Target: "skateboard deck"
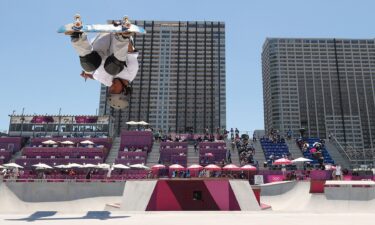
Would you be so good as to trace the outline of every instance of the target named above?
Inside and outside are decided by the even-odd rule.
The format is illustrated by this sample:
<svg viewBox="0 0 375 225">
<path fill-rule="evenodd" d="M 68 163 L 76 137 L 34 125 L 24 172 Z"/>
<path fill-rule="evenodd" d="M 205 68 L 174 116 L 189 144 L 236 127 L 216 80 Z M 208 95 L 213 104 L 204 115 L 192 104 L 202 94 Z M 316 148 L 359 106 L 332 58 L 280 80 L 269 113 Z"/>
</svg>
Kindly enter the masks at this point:
<svg viewBox="0 0 375 225">
<path fill-rule="evenodd" d="M 73 18 L 75 18 L 75 22 L 73 23 L 67 24 L 60 27 L 57 32 L 59 33 L 70 34 L 73 32 L 102 33 L 125 33 L 130 32 L 128 33 L 144 34 L 146 33 L 145 29 L 136 25 L 130 23 L 127 17 L 126 17 L 121 21 L 122 20 L 114 21 L 116 20 L 111 20 L 111 24 L 84 24 L 82 23 L 80 15 L 77 15 Z"/>
</svg>

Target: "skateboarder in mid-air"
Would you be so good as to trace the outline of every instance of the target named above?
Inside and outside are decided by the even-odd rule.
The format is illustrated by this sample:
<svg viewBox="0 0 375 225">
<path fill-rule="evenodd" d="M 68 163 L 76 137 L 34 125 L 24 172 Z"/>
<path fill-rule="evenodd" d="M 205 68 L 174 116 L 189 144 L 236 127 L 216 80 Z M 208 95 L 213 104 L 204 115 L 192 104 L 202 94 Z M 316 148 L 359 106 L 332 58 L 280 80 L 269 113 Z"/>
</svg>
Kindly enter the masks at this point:
<svg viewBox="0 0 375 225">
<path fill-rule="evenodd" d="M 70 35 L 72 44 L 79 56 L 81 66 L 83 69 L 81 76 L 86 79 L 88 78 L 97 80 L 101 83 L 108 87 L 109 94 L 108 99 L 109 104 L 112 108 L 119 109 L 123 109 L 127 107 L 128 103 L 126 99 L 126 95 L 130 95 L 131 91 L 130 83 L 134 80 L 138 70 L 138 53 L 135 49 L 133 44 L 132 37 L 134 33 L 130 32 L 115 32 L 101 33 L 97 34 L 92 42 L 89 41 L 86 33 L 79 29 L 74 29 L 74 26 L 81 24 L 80 15 L 75 16 L 76 21 L 73 25 L 72 23 L 73 31 L 64 33 Z"/>
</svg>

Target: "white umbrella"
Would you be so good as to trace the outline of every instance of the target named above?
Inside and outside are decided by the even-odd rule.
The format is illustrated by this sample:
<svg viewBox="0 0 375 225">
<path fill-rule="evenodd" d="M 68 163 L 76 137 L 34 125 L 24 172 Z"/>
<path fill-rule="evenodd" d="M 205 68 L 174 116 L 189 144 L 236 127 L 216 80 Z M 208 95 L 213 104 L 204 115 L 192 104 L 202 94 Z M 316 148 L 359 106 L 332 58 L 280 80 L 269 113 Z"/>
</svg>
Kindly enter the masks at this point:
<svg viewBox="0 0 375 225">
<path fill-rule="evenodd" d="M 41 143 L 47 145 L 53 145 L 58 143 L 52 140 L 48 140 Z"/>
<path fill-rule="evenodd" d="M 98 168 L 98 166 L 93 164 L 87 163 L 89 164 L 86 164 L 82 165 L 82 168 Z"/>
<path fill-rule="evenodd" d="M 144 121 L 141 121 L 137 123 L 140 125 L 148 125 L 148 123 Z"/>
<path fill-rule="evenodd" d="M 82 168 L 83 166 L 79 164 L 75 163 L 69 163 L 67 166 L 67 168 Z"/>
<path fill-rule="evenodd" d="M 144 169 L 148 169 L 150 168 L 142 164 L 133 164 L 135 165 L 130 165 L 131 168 Z"/>
<path fill-rule="evenodd" d="M 291 161 L 294 163 L 305 162 L 309 162 L 313 161 L 313 160 L 302 157 L 300 157 Z"/>
<path fill-rule="evenodd" d="M 3 169 L 7 167 L 5 167 L 0 165 L 0 169 Z"/>
<path fill-rule="evenodd" d="M 64 169 L 71 168 L 67 165 L 58 165 L 53 167 L 56 167 L 54 168 Z"/>
<path fill-rule="evenodd" d="M 90 145 L 95 144 L 93 142 L 89 140 L 87 140 L 79 142 L 82 144 L 92 144 Z"/>
<path fill-rule="evenodd" d="M 120 169 L 129 169 L 131 168 L 127 166 L 122 164 L 115 164 L 114 163 L 113 168 Z"/>
<path fill-rule="evenodd" d="M 60 143 L 62 144 L 71 145 L 75 143 L 71 141 L 64 141 Z"/>
<path fill-rule="evenodd" d="M 3 164 L 4 167 L 8 167 L 21 168 L 25 168 L 15 163 L 9 163 L 7 164 Z"/>
<path fill-rule="evenodd" d="M 37 163 L 39 164 L 32 165 L 32 166 L 37 168 L 38 169 L 52 169 L 52 167 L 46 164 L 42 163 Z"/>
<path fill-rule="evenodd" d="M 138 125 L 138 122 L 133 121 L 129 121 L 125 123 L 128 125 Z"/>
<path fill-rule="evenodd" d="M 109 164 L 101 163 L 103 164 L 99 164 L 98 163 L 97 168 L 104 169 L 109 169 L 110 167 L 110 165 Z"/>
</svg>

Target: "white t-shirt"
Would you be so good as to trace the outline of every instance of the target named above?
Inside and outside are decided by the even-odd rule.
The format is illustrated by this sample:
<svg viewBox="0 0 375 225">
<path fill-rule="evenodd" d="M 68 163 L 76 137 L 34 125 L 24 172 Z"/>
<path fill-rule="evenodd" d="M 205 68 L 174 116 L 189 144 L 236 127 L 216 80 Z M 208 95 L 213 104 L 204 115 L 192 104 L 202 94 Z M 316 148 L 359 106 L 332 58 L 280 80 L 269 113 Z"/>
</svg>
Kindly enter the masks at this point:
<svg viewBox="0 0 375 225">
<path fill-rule="evenodd" d="M 139 53 L 137 52 L 128 53 L 126 61 L 127 68 L 126 66 L 120 73 L 115 76 L 109 74 L 105 71 L 104 66 L 105 61 L 108 56 L 112 54 L 110 46 L 111 42 L 111 37 L 112 33 L 104 33 L 102 34 L 98 34 L 92 42 L 93 50 L 98 52 L 98 53 L 102 58 L 102 62 L 100 66 L 93 74 L 94 79 L 98 81 L 106 86 L 111 86 L 113 78 L 119 78 L 127 80 L 130 82 L 133 81 L 136 76 L 139 66 L 137 58 Z"/>
</svg>

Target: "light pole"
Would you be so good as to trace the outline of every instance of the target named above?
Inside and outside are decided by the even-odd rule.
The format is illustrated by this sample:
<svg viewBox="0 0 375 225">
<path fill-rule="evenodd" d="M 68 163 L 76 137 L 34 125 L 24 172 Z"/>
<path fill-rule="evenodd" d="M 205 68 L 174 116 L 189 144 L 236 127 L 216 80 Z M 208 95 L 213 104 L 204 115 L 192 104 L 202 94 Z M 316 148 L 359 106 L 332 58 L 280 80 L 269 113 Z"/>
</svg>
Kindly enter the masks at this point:
<svg viewBox="0 0 375 225">
<path fill-rule="evenodd" d="M 21 128 L 20 135 L 22 138 L 23 128 L 24 120 L 25 120 L 24 116 L 24 112 L 25 108 L 23 106 L 22 110 L 21 119 Z"/>
</svg>

